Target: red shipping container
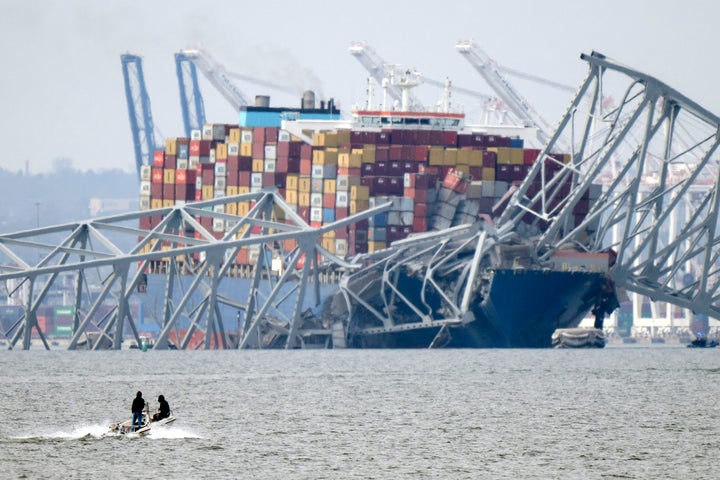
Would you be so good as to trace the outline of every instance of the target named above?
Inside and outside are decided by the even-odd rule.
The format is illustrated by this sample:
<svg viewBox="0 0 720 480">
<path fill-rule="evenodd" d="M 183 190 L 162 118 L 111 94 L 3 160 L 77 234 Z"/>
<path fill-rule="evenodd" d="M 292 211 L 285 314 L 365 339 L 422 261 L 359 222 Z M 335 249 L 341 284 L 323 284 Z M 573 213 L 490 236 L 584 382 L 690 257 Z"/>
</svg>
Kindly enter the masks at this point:
<svg viewBox="0 0 720 480">
<path fill-rule="evenodd" d="M 203 185 L 212 185 L 214 184 L 215 176 L 214 170 L 210 169 L 203 169 L 201 174 L 202 182 Z"/>
<path fill-rule="evenodd" d="M 375 162 L 383 161 L 387 161 L 390 159 L 389 156 L 389 147 L 387 146 L 379 146 L 376 148 L 375 155 Z"/>
<path fill-rule="evenodd" d="M 277 158 L 275 168 L 276 173 L 287 173 L 288 171 L 288 158 L 286 157 L 281 156 Z"/>
<path fill-rule="evenodd" d="M 250 186 L 251 178 L 251 172 L 246 170 L 242 170 L 238 172 L 238 186 L 248 187 Z"/>
<path fill-rule="evenodd" d="M 265 127 L 265 143 L 275 143 L 278 141 L 278 137 L 279 127 Z"/>
<path fill-rule="evenodd" d="M 332 193 L 332 194 L 325 193 L 324 195 L 323 193 L 323 208 L 335 209 L 336 198 L 336 194 Z"/>
<path fill-rule="evenodd" d="M 277 143 L 277 155 L 278 159 L 281 157 L 285 157 L 289 156 L 290 152 L 290 142 L 286 141 L 282 141 Z"/>
<path fill-rule="evenodd" d="M 151 183 L 157 183 L 162 184 L 164 180 L 164 176 L 163 169 L 160 167 L 152 167 L 151 170 Z"/>
<path fill-rule="evenodd" d="M 175 198 L 179 200 L 194 200 L 196 197 L 196 186 L 193 184 L 175 184 Z"/>
<path fill-rule="evenodd" d="M 164 157 L 165 155 L 164 150 L 155 150 L 153 156 L 153 166 L 158 167 L 163 167 L 164 165 Z"/>
<path fill-rule="evenodd" d="M 413 232 L 423 232 L 427 231 L 427 219 L 423 217 L 416 217 L 413 221 Z"/>
<path fill-rule="evenodd" d="M 418 217 L 427 218 L 428 214 L 428 207 L 427 203 L 417 202 L 418 201 L 414 202 L 413 211 L 415 217 Z"/>
<path fill-rule="evenodd" d="M 389 150 L 389 155 L 388 159 L 392 161 L 393 160 L 398 161 L 403 159 L 403 145 L 390 145 Z M 378 161 L 377 154 L 376 150 L 376 162 Z"/>
<path fill-rule="evenodd" d="M 433 146 L 438 146 L 442 145 L 443 137 L 443 132 L 439 130 L 432 130 L 434 131 L 430 131 L 430 142 L 429 144 Z"/>
<path fill-rule="evenodd" d="M 300 148 L 300 158 L 303 159 L 312 160 L 313 154 L 313 148 L 311 145 L 305 144 L 303 143 Z"/>
<path fill-rule="evenodd" d="M 429 145 L 431 140 L 431 136 L 430 134 L 431 132 L 427 130 L 420 130 L 416 131 L 416 141 L 417 145 Z"/>
<path fill-rule="evenodd" d="M 175 198 L 175 184 L 164 184 L 163 187 L 163 199 L 166 200 L 174 200 Z"/>
<path fill-rule="evenodd" d="M 261 127 L 255 127 L 252 129 L 253 133 L 253 143 L 265 144 L 265 128 Z"/>
<path fill-rule="evenodd" d="M 483 150 L 482 155 L 482 167 L 495 168 L 497 164 L 497 152 L 491 151 Z"/>
<path fill-rule="evenodd" d="M 335 216 L 336 220 L 339 220 L 345 218 L 349 215 L 349 208 L 347 207 L 335 207 Z"/>
<path fill-rule="evenodd" d="M 241 156 L 238 160 L 238 170 L 241 171 L 251 172 L 252 170 L 252 157 Z"/>
<path fill-rule="evenodd" d="M 335 231 L 335 236 L 336 240 L 347 240 L 348 238 L 348 229 L 347 227 L 343 227 L 336 230 Z M 337 218 L 337 211 L 336 213 L 336 220 Z"/>
<path fill-rule="evenodd" d="M 414 159 L 416 147 L 417 146 L 413 144 L 406 144 L 402 146 L 402 152 L 401 159 L 404 160 L 409 160 Z"/>
<path fill-rule="evenodd" d="M 442 134 L 442 145 L 447 146 L 454 147 L 452 146 L 457 146 L 457 140 L 458 132 L 456 131 L 443 131 Z"/>
<path fill-rule="evenodd" d="M 187 183 L 187 170 L 185 169 L 177 169 L 175 173 L 175 183 L 178 184 L 182 184 Z"/>
<path fill-rule="evenodd" d="M 165 157 L 163 167 L 167 169 L 173 169 L 177 168 L 176 160 L 176 156 L 174 155 L 165 155 Z"/>
<path fill-rule="evenodd" d="M 416 161 L 425 162 L 428 160 L 429 151 L 429 147 L 426 145 L 418 145 L 420 146 L 415 146 L 412 158 Z"/>
<path fill-rule="evenodd" d="M 233 172 L 233 171 L 237 172 L 239 169 L 239 157 L 237 156 L 228 156 L 227 161 L 227 173 Z"/>
<path fill-rule="evenodd" d="M 252 148 L 252 158 L 255 159 L 264 159 L 265 151 L 265 147 L 264 143 L 260 143 L 255 141 L 253 141 Z"/>
<path fill-rule="evenodd" d="M 310 176 L 312 173 L 312 161 L 311 159 L 301 158 L 299 167 L 299 172 L 301 175 Z"/>
<path fill-rule="evenodd" d="M 212 145 L 212 140 L 191 140 L 189 144 L 189 154 L 192 156 L 208 156 Z"/>
<path fill-rule="evenodd" d="M 529 149 L 524 149 L 523 154 L 523 158 L 525 166 L 526 165 L 532 165 L 536 160 L 539 155 L 540 151 L 539 149 L 531 149 L 527 148 Z"/>
<path fill-rule="evenodd" d="M 308 206 L 298 206 L 297 212 L 300 217 L 305 221 L 307 222 L 309 221 L 310 213 L 310 207 Z"/>
<path fill-rule="evenodd" d="M 262 175 L 262 186 L 264 187 L 273 186 L 277 186 L 276 183 L 276 176 L 274 172 L 264 172 Z"/>
</svg>

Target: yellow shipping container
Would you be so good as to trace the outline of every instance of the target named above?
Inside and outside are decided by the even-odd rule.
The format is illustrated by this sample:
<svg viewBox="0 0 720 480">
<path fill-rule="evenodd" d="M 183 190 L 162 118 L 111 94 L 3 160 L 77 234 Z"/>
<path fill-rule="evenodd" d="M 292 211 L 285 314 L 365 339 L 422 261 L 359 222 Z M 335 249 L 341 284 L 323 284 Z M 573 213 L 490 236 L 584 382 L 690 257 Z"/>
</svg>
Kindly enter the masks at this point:
<svg viewBox="0 0 720 480">
<path fill-rule="evenodd" d="M 289 173 L 286 177 L 286 189 L 289 190 L 293 190 L 297 191 L 298 189 L 299 180 L 299 176 L 296 174 Z"/>
<path fill-rule="evenodd" d="M 227 160 L 228 154 L 227 144 L 223 143 L 221 143 L 216 146 L 216 160 Z"/>
<path fill-rule="evenodd" d="M 348 129 L 337 130 L 337 139 L 338 145 L 345 145 L 350 144 L 351 138 L 351 131 Z"/>
<path fill-rule="evenodd" d="M 214 189 L 213 185 L 203 185 L 202 188 L 202 199 L 205 200 L 213 199 L 214 197 Z"/>
<path fill-rule="evenodd" d="M 306 207 L 310 206 L 310 193 L 306 192 L 298 192 L 298 205 L 302 207 Z"/>
<path fill-rule="evenodd" d="M 520 165 L 524 164 L 524 150 L 521 148 L 510 148 L 510 163 L 514 165 Z"/>
<path fill-rule="evenodd" d="M 478 150 L 472 149 L 474 150 L 470 150 L 470 156 L 469 160 L 468 165 L 474 167 L 482 167 L 483 163 L 483 152 L 482 150 Z"/>
<path fill-rule="evenodd" d="M 444 165 L 444 148 L 440 146 L 431 146 L 429 152 L 429 159 L 428 163 L 432 166 L 440 166 Z"/>
<path fill-rule="evenodd" d="M 572 158 L 571 154 L 566 153 L 564 154 L 563 155 L 563 162 L 564 164 L 568 164 L 570 163 Z"/>
<path fill-rule="evenodd" d="M 295 190 L 286 189 L 285 198 L 286 202 L 289 204 L 293 205 L 297 205 L 298 203 L 298 192 Z"/>
<path fill-rule="evenodd" d="M 456 167 L 456 171 L 465 175 L 469 175 L 469 166 L 467 165 L 462 165 L 458 164 Z"/>
<path fill-rule="evenodd" d="M 377 242 L 369 241 L 368 244 L 368 253 L 371 253 L 386 249 L 388 247 L 387 246 L 386 242 Z"/>
<path fill-rule="evenodd" d="M 482 176 L 481 180 L 486 181 L 494 181 L 496 177 L 496 175 L 495 168 L 491 167 L 483 167 L 482 170 Z"/>
<path fill-rule="evenodd" d="M 248 186 L 238 186 L 238 194 L 241 194 L 239 195 L 250 193 L 250 187 Z"/>
<path fill-rule="evenodd" d="M 240 155 L 246 157 L 251 157 L 252 155 L 252 143 L 241 143 L 240 146 Z"/>
<path fill-rule="evenodd" d="M 166 184 L 174 184 L 175 182 L 175 169 L 165 169 L 163 172 L 163 183 Z"/>
<path fill-rule="evenodd" d="M 368 201 L 369 197 L 369 187 L 361 185 L 352 185 L 350 188 L 350 200 L 357 200 Z"/>
<path fill-rule="evenodd" d="M 169 199 L 164 199 L 162 202 L 162 207 L 165 208 L 170 208 L 174 207 L 175 200 Z"/>
<path fill-rule="evenodd" d="M 241 201 L 237 203 L 237 215 L 240 216 L 245 216 L 248 214 L 250 207 L 250 202 L 248 201 Z"/>
<path fill-rule="evenodd" d="M 157 209 L 162 208 L 163 204 L 162 203 L 162 199 L 151 199 L 151 209 Z"/>
<path fill-rule="evenodd" d="M 458 148 L 447 148 L 444 153 L 443 164 L 445 166 L 453 166 L 457 165 Z"/>
<path fill-rule="evenodd" d="M 322 237 L 324 239 L 333 240 L 333 242 L 336 238 L 336 233 L 335 231 L 331 231 L 323 234 Z"/>
<path fill-rule="evenodd" d="M 225 209 L 225 213 L 232 215 L 237 215 L 237 203 L 233 202 L 231 203 L 226 204 Z"/>
<path fill-rule="evenodd" d="M 240 143 L 241 141 L 241 130 L 238 128 L 231 128 L 229 132 L 229 143 Z"/>
<path fill-rule="evenodd" d="M 376 160 L 376 150 L 375 145 L 364 145 L 362 152 L 362 163 L 370 163 L 374 164 Z"/>
<path fill-rule="evenodd" d="M 473 151 L 474 150 L 466 148 L 462 148 L 457 151 L 457 165 L 469 165 L 470 161 L 471 155 Z"/>
<path fill-rule="evenodd" d="M 359 213 L 368 209 L 369 207 L 369 202 L 366 198 L 365 200 L 351 200 L 349 208 L 350 214 L 354 214 Z"/>
<path fill-rule="evenodd" d="M 166 138 L 165 149 L 165 154 L 170 155 L 176 155 L 177 151 L 177 139 L 175 138 L 168 138 L 167 140 Z"/>
<path fill-rule="evenodd" d="M 306 193 L 310 194 L 311 190 L 312 179 L 308 177 L 300 177 L 298 180 L 298 187 L 297 189 L 299 193 Z"/>
<path fill-rule="evenodd" d="M 323 236 L 322 243 L 322 247 L 328 251 L 330 253 L 334 254 L 335 252 L 335 241 L 333 240 L 325 239 Z"/>
<path fill-rule="evenodd" d="M 315 146 L 338 147 L 338 136 L 337 132 L 322 132 L 316 133 L 313 137 L 313 142 Z"/>
<path fill-rule="evenodd" d="M 335 194 L 336 192 L 336 180 L 334 179 L 325 179 L 323 182 L 323 192 L 326 194 Z"/>
<path fill-rule="evenodd" d="M 226 189 L 226 195 L 229 196 L 233 196 L 238 195 L 238 186 L 227 186 Z"/>
<path fill-rule="evenodd" d="M 260 173 L 264 172 L 264 168 L 265 162 L 263 159 L 253 159 L 252 162 L 252 172 L 255 173 Z"/>
<path fill-rule="evenodd" d="M 510 147 L 491 147 L 486 150 L 491 151 L 495 151 L 497 155 L 497 164 L 504 164 L 506 165 L 511 164 L 511 158 Z"/>
<path fill-rule="evenodd" d="M 324 150 L 313 150 L 313 164 L 318 165 L 338 165 L 338 157 L 339 153 L 337 148 L 327 148 Z"/>
</svg>

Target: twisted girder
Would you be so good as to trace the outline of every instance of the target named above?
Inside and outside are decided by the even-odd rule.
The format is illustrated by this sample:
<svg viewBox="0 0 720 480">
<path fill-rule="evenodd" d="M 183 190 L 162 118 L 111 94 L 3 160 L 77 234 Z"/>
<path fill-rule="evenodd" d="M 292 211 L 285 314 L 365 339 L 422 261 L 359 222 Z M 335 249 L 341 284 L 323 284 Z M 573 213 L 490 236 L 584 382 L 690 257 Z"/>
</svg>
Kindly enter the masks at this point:
<svg viewBox="0 0 720 480">
<path fill-rule="evenodd" d="M 593 252 L 611 247 L 618 255 L 611 273 L 616 285 L 647 296 L 656 301 L 664 301 L 716 317 L 720 316 L 718 273 L 718 152 L 720 118 L 654 78 L 623 66 L 597 53 L 581 56 L 589 65 L 589 72 L 549 143 L 518 190 L 511 203 L 497 223 L 500 231 L 516 229 L 524 219 L 539 227 L 538 256 L 542 259 L 569 242 L 582 245 Z M 560 137 L 572 139 L 572 148 L 566 157 L 551 155 Z M 608 107 L 610 95 L 619 100 L 617 105 Z M 597 199 L 587 193 L 591 190 L 597 192 Z M 584 218 L 577 214 L 587 209 Z"/>
</svg>

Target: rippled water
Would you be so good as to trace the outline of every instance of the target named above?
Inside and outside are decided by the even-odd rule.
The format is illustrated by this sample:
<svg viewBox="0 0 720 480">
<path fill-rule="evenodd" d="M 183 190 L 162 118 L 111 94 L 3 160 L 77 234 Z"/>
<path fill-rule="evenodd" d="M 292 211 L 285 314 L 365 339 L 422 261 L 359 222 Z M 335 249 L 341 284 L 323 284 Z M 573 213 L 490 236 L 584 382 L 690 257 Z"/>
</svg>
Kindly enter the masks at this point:
<svg viewBox="0 0 720 480">
<path fill-rule="evenodd" d="M 655 347 L 610 347 L 603 350 L 286 351 L 48 352 L 0 351 L 0 478 L 226 478 L 343 479 L 434 478 L 463 479 L 492 478 L 719 478 L 720 416 L 719 406 L 720 350 Z M 151 400 L 164 393 L 178 421 L 143 438 L 106 435 L 108 424 L 129 418 L 130 403 L 138 387 Z"/>
</svg>

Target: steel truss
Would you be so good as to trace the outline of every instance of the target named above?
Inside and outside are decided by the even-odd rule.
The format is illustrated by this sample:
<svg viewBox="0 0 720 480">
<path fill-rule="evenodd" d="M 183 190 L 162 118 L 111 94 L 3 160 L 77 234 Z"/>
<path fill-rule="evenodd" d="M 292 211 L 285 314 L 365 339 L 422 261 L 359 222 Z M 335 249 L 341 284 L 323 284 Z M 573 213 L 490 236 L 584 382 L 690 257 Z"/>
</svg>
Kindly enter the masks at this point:
<svg viewBox="0 0 720 480">
<path fill-rule="evenodd" d="M 162 275 L 165 290 L 159 321 L 161 329 L 152 349 L 191 348 L 193 335 L 200 331 L 203 348 L 254 348 L 266 346 L 270 340 L 281 341 L 284 348 L 296 348 L 310 335 L 330 338 L 330 330 L 307 318 L 308 310 L 321 304 L 320 287 L 323 266 L 328 263 L 346 268 L 354 266 L 324 249 L 319 242 L 324 234 L 387 210 L 391 204 L 382 205 L 319 228 L 312 228 L 287 205 L 275 188 L 260 192 L 192 203 L 185 205 L 145 211 L 0 235 L 0 284 L 10 298 L 20 298 L 26 312 L 5 332 L 11 348 L 30 349 L 33 330 L 46 349 L 50 349 L 46 333 L 40 326 L 38 314 L 58 291 L 71 291 L 73 309 L 72 332 L 68 348 L 121 348 L 127 325 L 139 347 L 141 343 L 137 318 L 131 307 L 134 298 L 147 287 L 147 272 Z M 249 294 L 221 288 L 230 277 L 238 275 L 236 256 L 245 247 L 257 253 L 256 266 L 241 272 L 252 285 Z M 277 246 L 287 240 L 295 240 L 298 246 L 285 256 L 282 268 L 273 270 L 271 254 L 280 252 Z M 243 217 L 223 213 L 226 206 L 237 202 L 253 202 L 249 213 Z M 237 315 L 238 330 L 234 336 L 223 327 L 229 323 L 228 310 Z M 220 237 L 204 225 L 223 225 L 225 232 Z M 153 228 L 139 228 L 149 222 Z"/>
<path fill-rule="evenodd" d="M 618 255 L 610 274 L 618 287 L 714 317 L 720 317 L 718 282 L 718 152 L 720 118 L 660 81 L 594 52 L 580 57 L 589 63 L 589 72 L 552 137 L 497 223 L 500 231 L 517 228 L 523 218 L 538 227 L 538 258 L 547 258 L 561 246 L 572 243 L 596 252 L 611 247 Z M 550 154 L 560 138 L 573 139 L 568 158 Z M 598 198 L 586 204 L 590 190 L 598 192 Z M 578 223 L 576 213 L 588 211 L 585 219 Z M 609 97 L 619 99 L 618 104 L 608 109 Z"/>
</svg>

